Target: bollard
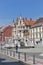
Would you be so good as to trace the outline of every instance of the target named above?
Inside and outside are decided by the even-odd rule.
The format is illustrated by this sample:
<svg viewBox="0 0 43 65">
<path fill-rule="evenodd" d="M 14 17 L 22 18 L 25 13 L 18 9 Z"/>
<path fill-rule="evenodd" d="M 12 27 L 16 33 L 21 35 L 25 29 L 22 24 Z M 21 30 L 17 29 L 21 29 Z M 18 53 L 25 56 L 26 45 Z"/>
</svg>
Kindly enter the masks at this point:
<svg viewBox="0 0 43 65">
<path fill-rule="evenodd" d="M 8 54 L 8 49 L 7 51 L 7 56 Z"/>
<path fill-rule="evenodd" d="M 9 57 L 10 55 L 10 49 L 9 51 Z"/>
<path fill-rule="evenodd" d="M 12 52 L 12 58 L 13 56 L 13 50 Z"/>
<path fill-rule="evenodd" d="M 12 51 L 10 49 L 10 57 L 12 55 Z"/>
<path fill-rule="evenodd" d="M 15 51 L 13 51 L 13 57 L 15 57 Z"/>
<path fill-rule="evenodd" d="M 7 53 L 7 48 L 6 50 L 6 55 Z"/>
<path fill-rule="evenodd" d="M 3 48 L 3 52 L 4 54 L 4 50 Z"/>
<path fill-rule="evenodd" d="M 6 48 L 5 50 L 5 55 L 6 53 Z"/>
<path fill-rule="evenodd" d="M 33 55 L 33 64 L 35 64 L 35 55 Z"/>
<path fill-rule="evenodd" d="M 18 59 L 20 59 L 20 52 L 18 52 Z"/>
<path fill-rule="evenodd" d="M 26 62 L 26 53 L 24 53 L 24 59 Z"/>
</svg>

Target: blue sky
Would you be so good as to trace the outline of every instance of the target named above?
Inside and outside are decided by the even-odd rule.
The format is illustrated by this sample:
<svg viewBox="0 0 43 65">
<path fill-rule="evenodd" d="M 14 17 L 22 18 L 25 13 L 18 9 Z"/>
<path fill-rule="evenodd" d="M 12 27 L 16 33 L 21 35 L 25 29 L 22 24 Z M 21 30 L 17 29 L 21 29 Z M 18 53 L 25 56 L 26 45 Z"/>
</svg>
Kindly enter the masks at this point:
<svg viewBox="0 0 43 65">
<path fill-rule="evenodd" d="M 0 26 L 6 26 L 12 24 L 12 20 L 14 19 L 15 21 L 17 17 L 20 17 L 20 15 L 25 18 L 26 16 L 29 20 L 31 17 L 34 21 L 35 20 L 40 17 L 43 17 L 43 0 L 0 0 Z"/>
</svg>

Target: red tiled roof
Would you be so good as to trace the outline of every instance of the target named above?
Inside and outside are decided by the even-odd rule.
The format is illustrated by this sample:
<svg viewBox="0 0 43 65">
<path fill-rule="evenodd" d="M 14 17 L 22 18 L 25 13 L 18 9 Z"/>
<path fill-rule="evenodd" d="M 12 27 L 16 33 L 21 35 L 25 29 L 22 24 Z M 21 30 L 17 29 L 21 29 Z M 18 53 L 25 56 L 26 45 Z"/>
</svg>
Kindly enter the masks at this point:
<svg viewBox="0 0 43 65">
<path fill-rule="evenodd" d="M 35 21 L 31 20 L 24 20 L 24 21 L 26 25 L 30 25 L 30 26 L 35 24 Z"/>
<path fill-rule="evenodd" d="M 8 26 L 4 28 L 3 34 L 4 36 L 3 41 L 2 40 L 2 32 L 0 32 L 0 43 L 2 41 L 3 42 L 4 40 L 5 42 L 5 37 L 11 37 L 12 35 L 12 27 L 10 26 Z"/>
<path fill-rule="evenodd" d="M 9 26 L 5 28 L 4 31 L 4 36 L 11 37 L 12 35 L 12 28 L 13 27 Z"/>
<path fill-rule="evenodd" d="M 43 18 L 39 18 L 39 20 L 38 18 L 33 26 L 31 26 L 31 28 L 34 27 L 42 26 L 43 24 Z"/>
</svg>

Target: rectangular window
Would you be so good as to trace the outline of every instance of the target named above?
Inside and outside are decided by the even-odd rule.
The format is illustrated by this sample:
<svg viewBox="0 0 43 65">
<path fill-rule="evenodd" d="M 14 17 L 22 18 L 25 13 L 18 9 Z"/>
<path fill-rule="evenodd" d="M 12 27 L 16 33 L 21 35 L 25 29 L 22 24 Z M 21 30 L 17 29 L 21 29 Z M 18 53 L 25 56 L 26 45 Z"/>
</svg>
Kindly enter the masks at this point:
<svg viewBox="0 0 43 65">
<path fill-rule="evenodd" d="M 33 30 L 32 28 L 32 32 L 33 34 Z"/>
<path fill-rule="evenodd" d="M 33 35 L 32 33 L 32 37 L 33 39 Z"/>
<path fill-rule="evenodd" d="M 35 39 L 36 37 L 36 32 L 34 35 Z"/>
<path fill-rule="evenodd" d="M 42 32 L 42 28 L 41 26 L 41 30 Z"/>
<path fill-rule="evenodd" d="M 38 38 L 40 38 L 39 32 L 38 34 Z"/>
<path fill-rule="evenodd" d="M 39 26 L 37 29 L 37 32 L 39 32 Z"/>
<path fill-rule="evenodd" d="M 42 31 L 41 33 L 41 39 L 42 37 Z"/>
<path fill-rule="evenodd" d="M 34 32 L 36 32 L 36 28 L 34 28 Z"/>
</svg>

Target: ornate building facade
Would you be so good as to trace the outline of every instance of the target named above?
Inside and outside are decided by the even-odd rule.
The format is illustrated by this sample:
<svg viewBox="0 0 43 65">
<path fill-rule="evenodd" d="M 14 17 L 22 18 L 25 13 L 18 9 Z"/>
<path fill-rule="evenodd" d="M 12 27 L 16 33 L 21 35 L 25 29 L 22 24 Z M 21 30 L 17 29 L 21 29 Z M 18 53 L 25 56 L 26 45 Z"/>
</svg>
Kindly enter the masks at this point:
<svg viewBox="0 0 43 65">
<path fill-rule="evenodd" d="M 38 42 L 42 42 L 43 38 L 43 18 L 40 18 L 35 21 L 31 19 L 29 20 L 26 18 L 24 18 L 20 16 L 20 18 L 17 18 L 16 21 L 13 21 L 13 24 L 9 26 L 4 27 L 0 27 L 0 41 L 5 41 L 9 40 L 7 41 L 12 40 L 18 37 L 19 39 L 23 39 L 27 40 L 27 39 L 31 41 L 32 43 L 36 43 L 38 40 Z"/>
<path fill-rule="evenodd" d="M 34 21 L 30 19 L 30 20 L 23 18 L 20 16 L 20 18 L 17 18 L 15 22 L 13 23 L 12 28 L 12 36 L 14 39 L 17 35 L 20 39 L 24 38 L 25 39 L 29 39 L 30 31 L 29 33 L 30 29 L 30 28 L 33 24 L 34 26 L 35 21 Z"/>
</svg>

